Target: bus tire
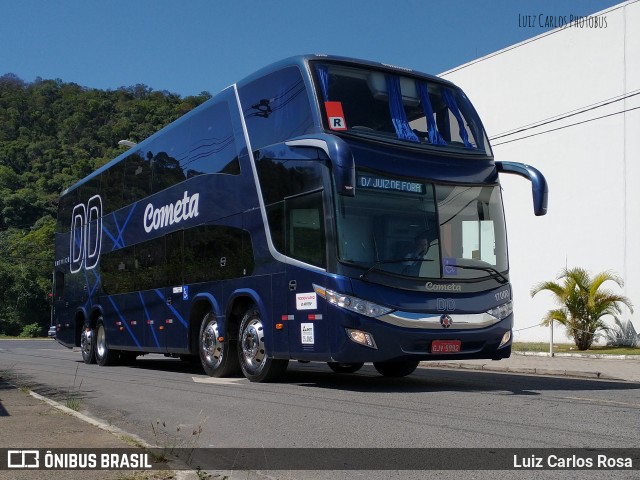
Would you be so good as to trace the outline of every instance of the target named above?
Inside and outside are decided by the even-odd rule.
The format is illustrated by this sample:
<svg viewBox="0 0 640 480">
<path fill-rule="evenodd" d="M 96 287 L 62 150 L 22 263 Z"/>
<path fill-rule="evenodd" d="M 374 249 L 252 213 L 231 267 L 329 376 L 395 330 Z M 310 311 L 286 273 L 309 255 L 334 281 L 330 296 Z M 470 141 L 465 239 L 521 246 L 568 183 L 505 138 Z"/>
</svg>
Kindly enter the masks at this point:
<svg viewBox="0 0 640 480">
<path fill-rule="evenodd" d="M 102 322 L 98 322 L 97 326 L 95 346 L 95 356 L 97 364 L 101 366 L 108 366 L 115 365 L 119 358 L 119 352 L 111 349 L 107 346 L 106 335 L 106 331 Z"/>
<path fill-rule="evenodd" d="M 388 377 L 403 377 L 413 373 L 419 364 L 419 360 L 407 360 L 403 361 L 379 362 L 373 362 L 374 368 L 382 375 Z"/>
<path fill-rule="evenodd" d="M 254 306 L 247 310 L 242 319 L 239 331 L 238 348 L 238 355 L 240 366 L 245 377 L 253 382 L 267 382 L 272 381 L 284 374 L 288 365 L 288 359 L 276 359 L 269 357 L 266 353 L 264 338 L 264 328 L 259 310 Z"/>
<path fill-rule="evenodd" d="M 200 362 L 207 375 L 214 377 L 224 377 L 239 373 L 240 369 L 237 353 L 237 344 L 229 340 L 227 336 L 221 343 L 220 340 L 217 317 L 212 312 L 208 312 L 203 318 L 200 330 L 199 341 L 199 354 Z"/>
<path fill-rule="evenodd" d="M 85 325 L 81 333 L 80 340 L 80 347 L 82 356 L 84 363 L 89 364 L 96 364 L 95 349 L 95 340 L 96 334 L 95 329 Z"/>
<path fill-rule="evenodd" d="M 331 362 L 327 362 L 327 364 L 331 370 L 336 373 L 355 373 L 363 367 L 364 363 L 349 363 Z"/>
</svg>

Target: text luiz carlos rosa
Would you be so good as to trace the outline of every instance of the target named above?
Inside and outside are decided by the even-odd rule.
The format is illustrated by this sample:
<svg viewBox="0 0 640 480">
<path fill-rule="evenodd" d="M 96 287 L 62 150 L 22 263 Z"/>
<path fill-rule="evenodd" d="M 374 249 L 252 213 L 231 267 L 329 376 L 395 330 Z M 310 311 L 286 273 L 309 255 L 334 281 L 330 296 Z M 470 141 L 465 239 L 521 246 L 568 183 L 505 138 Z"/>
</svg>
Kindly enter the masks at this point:
<svg viewBox="0 0 640 480">
<path fill-rule="evenodd" d="M 565 457 L 551 454 L 547 456 L 539 456 L 533 455 L 527 456 L 513 455 L 513 468 L 556 468 L 560 469 L 583 468 L 597 468 L 602 469 L 625 468 L 633 468 L 632 458 L 616 457 L 600 454 L 594 457 L 583 457 L 576 455 Z"/>
</svg>

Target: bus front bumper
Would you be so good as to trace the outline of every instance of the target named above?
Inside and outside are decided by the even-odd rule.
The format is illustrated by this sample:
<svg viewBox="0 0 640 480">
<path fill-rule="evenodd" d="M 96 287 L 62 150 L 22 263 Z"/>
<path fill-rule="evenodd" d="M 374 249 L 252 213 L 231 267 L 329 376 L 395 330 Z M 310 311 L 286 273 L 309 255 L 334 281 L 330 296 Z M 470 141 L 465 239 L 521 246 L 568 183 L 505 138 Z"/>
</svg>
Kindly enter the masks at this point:
<svg viewBox="0 0 640 480">
<path fill-rule="evenodd" d="M 442 314 L 442 323 L 436 328 L 412 328 L 392 324 L 375 319 L 359 317 L 357 322 L 347 322 L 337 328 L 342 329 L 331 337 L 337 339 L 331 349 L 332 360 L 340 363 L 371 362 L 414 360 L 426 361 L 433 360 L 488 359 L 496 360 L 509 357 L 511 353 L 513 318 L 513 313 L 502 320 L 492 325 L 481 328 L 453 328 L 455 324 L 448 323 L 451 317 Z"/>
</svg>

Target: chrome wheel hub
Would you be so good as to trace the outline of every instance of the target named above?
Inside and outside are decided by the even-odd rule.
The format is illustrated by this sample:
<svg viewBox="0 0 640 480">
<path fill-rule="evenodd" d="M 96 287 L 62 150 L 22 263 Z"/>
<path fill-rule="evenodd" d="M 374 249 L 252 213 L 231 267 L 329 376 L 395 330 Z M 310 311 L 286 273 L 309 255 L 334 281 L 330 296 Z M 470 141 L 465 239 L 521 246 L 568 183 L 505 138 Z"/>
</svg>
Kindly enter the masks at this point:
<svg viewBox="0 0 640 480">
<path fill-rule="evenodd" d="M 96 340 L 96 352 L 100 358 L 105 357 L 106 351 L 106 343 L 105 332 L 104 328 L 101 324 L 98 329 Z"/>
<path fill-rule="evenodd" d="M 211 320 L 206 326 L 202 334 L 201 351 L 202 357 L 209 366 L 214 367 L 221 363 L 223 356 L 223 344 L 217 339 L 219 338 L 217 321 Z"/>
<path fill-rule="evenodd" d="M 80 342 L 81 351 L 84 353 L 88 354 L 91 352 L 92 342 L 92 330 L 87 328 L 82 331 Z"/>
<path fill-rule="evenodd" d="M 260 319 L 252 319 L 245 328 L 242 333 L 241 342 L 242 354 L 246 365 L 251 369 L 255 371 L 260 371 L 264 365 L 265 353 L 263 326 Z"/>
</svg>

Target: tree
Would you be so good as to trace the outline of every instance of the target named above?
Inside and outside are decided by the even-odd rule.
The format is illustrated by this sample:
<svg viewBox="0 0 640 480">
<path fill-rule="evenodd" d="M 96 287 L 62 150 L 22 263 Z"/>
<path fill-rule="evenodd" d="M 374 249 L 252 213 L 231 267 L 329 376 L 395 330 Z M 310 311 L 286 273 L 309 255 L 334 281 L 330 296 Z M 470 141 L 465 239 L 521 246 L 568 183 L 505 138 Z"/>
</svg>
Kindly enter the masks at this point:
<svg viewBox="0 0 640 480">
<path fill-rule="evenodd" d="M 546 326 L 552 321 L 556 321 L 565 326 L 569 335 L 574 341 L 579 350 L 585 350 L 590 347 L 599 331 L 607 331 L 609 328 L 602 318 L 609 315 L 617 320 L 622 311 L 622 305 L 626 305 L 633 313 L 632 303 L 627 297 L 602 288 L 604 283 L 610 281 L 616 283 L 620 288 L 624 284 L 620 277 L 609 271 L 599 273 L 592 278 L 587 270 L 577 267 L 570 269 L 564 268 L 556 279 L 562 282 L 545 281 L 535 285 L 530 292 L 532 297 L 542 291 L 550 291 L 554 296 L 556 302 L 561 308 L 548 311 L 542 322 Z"/>
<path fill-rule="evenodd" d="M 142 140 L 209 98 L 208 92 L 184 98 L 168 92 L 158 92 L 144 85 L 105 91 L 56 80 L 37 79 L 29 84 L 12 74 L 0 75 L 0 333 L 18 334 L 27 326 L 35 324 L 45 328 L 49 322 L 48 294 L 51 288 L 51 270 L 53 266 L 53 242 L 58 198 L 60 192 L 124 151 L 118 144 L 120 139 Z"/>
</svg>

